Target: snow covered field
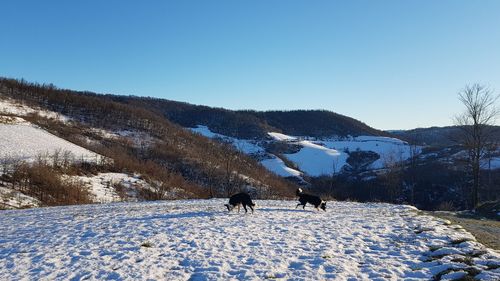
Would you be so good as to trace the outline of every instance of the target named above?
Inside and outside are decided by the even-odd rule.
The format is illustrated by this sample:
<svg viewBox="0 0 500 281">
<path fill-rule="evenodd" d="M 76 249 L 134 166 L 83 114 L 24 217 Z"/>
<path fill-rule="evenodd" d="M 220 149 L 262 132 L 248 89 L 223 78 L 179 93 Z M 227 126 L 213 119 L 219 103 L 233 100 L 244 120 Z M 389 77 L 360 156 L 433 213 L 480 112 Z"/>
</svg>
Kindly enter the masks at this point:
<svg viewBox="0 0 500 281">
<path fill-rule="evenodd" d="M 473 241 L 473 237 L 460 227 L 432 217 L 420 215 L 411 207 L 386 204 L 366 204 L 346 202 L 328 202 L 327 212 L 295 209 L 296 201 L 258 201 L 255 214 L 227 213 L 223 205 L 226 199 L 180 201 L 74 206 L 0 212 L 0 280 L 231 280 L 259 280 L 268 279 L 291 280 L 322 280 L 326 279 L 347 280 L 428 280 L 441 273 L 443 279 L 462 276 L 473 267 L 477 279 L 500 280 L 500 255 Z"/>
</svg>

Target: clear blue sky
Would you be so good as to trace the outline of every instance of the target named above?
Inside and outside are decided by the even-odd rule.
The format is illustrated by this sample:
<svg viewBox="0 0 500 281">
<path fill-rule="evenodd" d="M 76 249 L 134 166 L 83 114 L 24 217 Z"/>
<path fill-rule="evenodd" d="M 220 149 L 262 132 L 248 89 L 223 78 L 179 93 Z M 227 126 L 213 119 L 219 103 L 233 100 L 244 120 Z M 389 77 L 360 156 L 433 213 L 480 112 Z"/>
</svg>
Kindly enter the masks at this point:
<svg viewBox="0 0 500 281">
<path fill-rule="evenodd" d="M 232 109 L 327 109 L 356 118 L 379 129 L 404 129 L 427 126 L 452 124 L 452 116 L 461 110 L 456 93 L 468 83 L 480 82 L 500 91 L 500 1 L 433 1 L 295 1 L 291 0 L 165 1 L 33 1 L 14 0 L 1 2 L 0 75 L 44 83 L 53 83 L 59 87 L 107 93 L 152 96 Z"/>
</svg>

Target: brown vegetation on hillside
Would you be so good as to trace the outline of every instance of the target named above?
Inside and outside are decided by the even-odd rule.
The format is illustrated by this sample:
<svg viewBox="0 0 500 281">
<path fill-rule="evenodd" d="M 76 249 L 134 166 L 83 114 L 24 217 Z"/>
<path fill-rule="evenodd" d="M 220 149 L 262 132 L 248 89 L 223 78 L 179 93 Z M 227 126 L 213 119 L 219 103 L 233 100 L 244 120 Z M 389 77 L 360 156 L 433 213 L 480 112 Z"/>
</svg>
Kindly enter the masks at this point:
<svg viewBox="0 0 500 281">
<path fill-rule="evenodd" d="M 35 162 L 29 163 L 22 161 L 13 161 L 8 164 L 4 163 L 2 168 L 8 172 L 2 174 L 1 179 L 10 188 L 21 192 L 26 195 L 39 199 L 42 204 L 49 206 L 81 204 L 92 203 L 91 197 L 87 188 L 81 182 L 62 178 L 62 174 L 69 174 L 79 169 L 78 164 L 63 165 L 63 158 L 56 163 L 46 158 L 39 157 Z"/>
<path fill-rule="evenodd" d="M 91 93 L 58 89 L 52 85 L 42 85 L 11 79 L 1 78 L 0 83 L 0 93 L 32 107 L 46 109 L 63 114 L 71 118 L 72 122 L 63 122 L 34 115 L 27 117 L 28 121 L 32 122 L 65 139 L 96 152 L 113 160 L 110 169 L 119 172 L 138 172 L 150 182 L 161 182 L 157 194 L 151 194 L 150 198 L 161 199 L 163 190 L 171 188 L 180 188 L 193 197 L 201 198 L 226 196 L 249 186 L 254 187 L 253 191 L 257 197 L 264 198 L 289 196 L 293 194 L 294 185 L 268 171 L 253 159 L 237 151 L 232 147 L 203 137 L 172 123 L 161 115 L 147 109 L 114 101 L 108 96 Z M 138 145 L 131 138 L 106 138 L 96 132 L 95 128 L 111 131 L 127 130 L 140 132 L 150 136 L 151 140 Z"/>
</svg>

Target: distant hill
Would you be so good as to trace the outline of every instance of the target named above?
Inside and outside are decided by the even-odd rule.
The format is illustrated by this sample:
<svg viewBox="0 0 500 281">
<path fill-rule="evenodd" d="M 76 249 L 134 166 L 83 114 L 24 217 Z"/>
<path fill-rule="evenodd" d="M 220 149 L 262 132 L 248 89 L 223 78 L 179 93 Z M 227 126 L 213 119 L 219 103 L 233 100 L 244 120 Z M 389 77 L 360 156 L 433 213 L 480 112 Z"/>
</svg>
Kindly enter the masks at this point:
<svg viewBox="0 0 500 281">
<path fill-rule="evenodd" d="M 355 119 L 329 111 L 321 110 L 264 111 L 242 110 L 237 111 L 190 104 L 186 103 L 161 99 L 125 96 L 107 96 L 112 100 L 149 109 L 161 114 L 171 121 L 185 127 L 194 127 L 200 124 L 208 127 L 214 132 L 228 136 L 248 139 L 263 138 L 267 136 L 267 132 L 272 131 L 279 132 L 289 135 L 318 137 L 345 136 L 349 135 L 354 136 L 364 135 L 375 136 L 389 136 L 389 133 L 375 129 Z"/>
<path fill-rule="evenodd" d="M 437 146 L 448 146 L 457 145 L 459 140 L 460 132 L 460 128 L 453 126 L 449 126 L 445 127 L 439 127 L 419 128 L 408 130 L 399 130 L 389 131 L 392 135 L 399 138 L 407 141 L 413 143 L 420 145 Z M 493 133 L 493 139 L 500 140 L 500 126 L 496 126 L 491 128 Z"/>
</svg>

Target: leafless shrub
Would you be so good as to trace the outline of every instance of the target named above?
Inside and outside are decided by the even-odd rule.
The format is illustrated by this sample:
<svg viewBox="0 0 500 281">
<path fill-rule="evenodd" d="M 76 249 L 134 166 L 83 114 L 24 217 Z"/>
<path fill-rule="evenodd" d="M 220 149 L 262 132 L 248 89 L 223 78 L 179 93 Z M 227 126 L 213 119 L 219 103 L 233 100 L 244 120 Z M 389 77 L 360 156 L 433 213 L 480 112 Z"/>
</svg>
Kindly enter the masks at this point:
<svg viewBox="0 0 500 281">
<path fill-rule="evenodd" d="M 456 209 L 452 202 L 448 201 L 444 201 L 439 204 L 436 209 L 440 211 L 455 211 Z"/>
</svg>

